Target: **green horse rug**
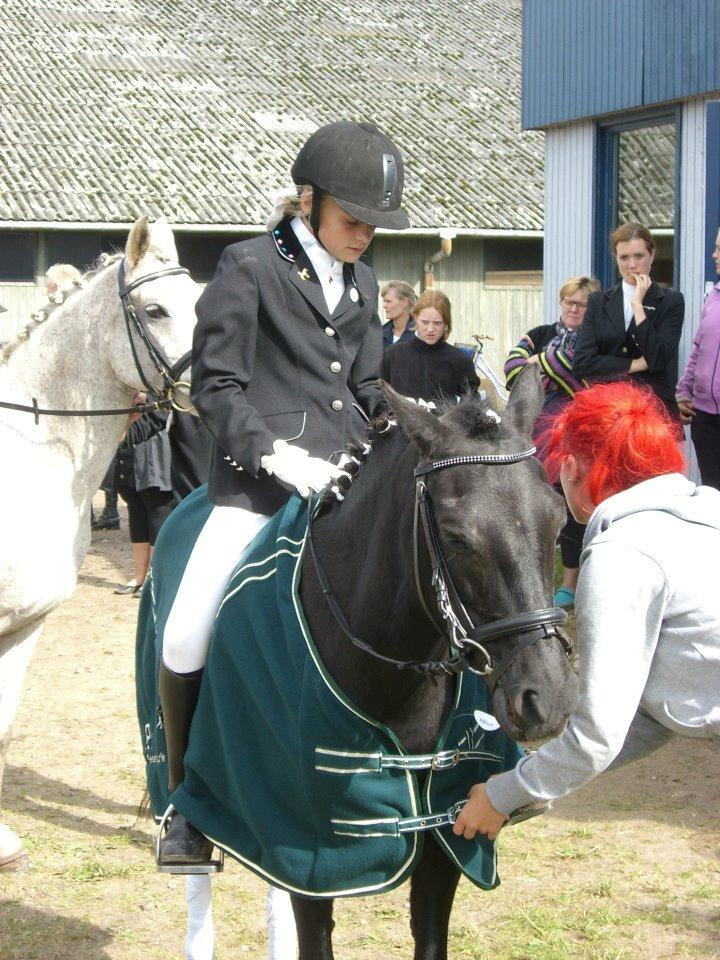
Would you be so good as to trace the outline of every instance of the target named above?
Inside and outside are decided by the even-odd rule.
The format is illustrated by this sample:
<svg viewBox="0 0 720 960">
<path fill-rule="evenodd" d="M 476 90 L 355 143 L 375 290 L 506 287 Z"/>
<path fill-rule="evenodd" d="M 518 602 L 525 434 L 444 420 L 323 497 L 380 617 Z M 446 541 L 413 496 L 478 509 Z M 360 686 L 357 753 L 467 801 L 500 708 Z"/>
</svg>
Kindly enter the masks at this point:
<svg viewBox="0 0 720 960">
<path fill-rule="evenodd" d="M 471 786 L 515 765 L 523 753 L 499 728 L 491 714 L 490 697 L 482 680 L 470 672 L 457 677 L 453 709 L 430 755 L 409 755 L 391 729 L 364 713 L 339 688 L 320 659 L 299 600 L 299 581 L 306 540 L 306 503 L 296 496 L 268 523 L 243 554 L 229 582 L 216 621 L 185 762 L 186 779 L 169 798 L 162 715 L 156 690 L 164 626 L 194 543 L 211 510 L 203 487 L 182 502 L 161 533 L 141 603 L 137 642 L 137 703 L 151 800 L 156 818 L 172 803 L 216 845 L 277 887 L 308 896 L 329 897 L 377 893 L 398 886 L 411 874 L 421 854 L 425 835 L 430 830 L 444 851 L 473 883 L 488 890 L 498 884 L 494 844 L 483 836 L 471 841 L 454 836 L 451 825 Z"/>
</svg>

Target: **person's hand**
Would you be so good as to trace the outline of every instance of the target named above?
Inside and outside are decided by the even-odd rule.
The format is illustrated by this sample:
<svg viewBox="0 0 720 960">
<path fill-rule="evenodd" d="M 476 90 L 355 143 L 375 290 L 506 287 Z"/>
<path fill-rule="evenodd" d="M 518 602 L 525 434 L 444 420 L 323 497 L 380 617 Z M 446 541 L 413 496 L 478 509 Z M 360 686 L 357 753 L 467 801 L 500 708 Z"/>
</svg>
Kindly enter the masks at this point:
<svg viewBox="0 0 720 960">
<path fill-rule="evenodd" d="M 494 840 L 509 816 L 496 810 L 487 796 L 485 784 L 474 784 L 469 793 L 469 798 L 453 825 L 453 833 L 471 841 L 477 833 L 487 835 L 489 839 Z"/>
<path fill-rule="evenodd" d="M 638 323 L 638 313 L 642 313 L 641 320 L 646 318 L 643 307 L 643 300 L 651 285 L 652 281 L 649 275 L 639 274 L 635 278 L 636 281 L 634 294 L 631 300 L 631 304 L 636 321 Z"/>
<path fill-rule="evenodd" d="M 282 440 L 275 440 L 273 446 L 274 453 L 261 456 L 261 467 L 270 475 L 274 475 L 278 480 L 295 488 L 302 498 L 307 498 L 313 492 L 318 492 L 327 486 L 330 482 L 348 474 L 329 462 L 320 458 L 309 456 L 308 452 L 302 448 L 291 445 Z"/>
<path fill-rule="evenodd" d="M 141 391 L 137 391 L 133 396 L 131 402 L 131 406 L 140 406 L 147 403 L 147 395 Z M 128 421 L 128 425 L 133 423 L 140 419 L 143 414 L 140 412 L 129 414 Z"/>
<path fill-rule="evenodd" d="M 640 357 L 631 361 L 630 367 L 628 372 L 631 374 L 634 374 L 647 371 L 648 367 L 647 362 L 644 357 Z"/>
<path fill-rule="evenodd" d="M 690 424 L 695 414 L 695 411 L 692 405 L 692 402 L 688 400 L 677 400 L 678 406 L 682 423 L 685 424 Z"/>
<path fill-rule="evenodd" d="M 538 354 L 533 354 L 527 359 L 526 363 L 529 364 L 538 364 L 540 359 Z"/>
</svg>

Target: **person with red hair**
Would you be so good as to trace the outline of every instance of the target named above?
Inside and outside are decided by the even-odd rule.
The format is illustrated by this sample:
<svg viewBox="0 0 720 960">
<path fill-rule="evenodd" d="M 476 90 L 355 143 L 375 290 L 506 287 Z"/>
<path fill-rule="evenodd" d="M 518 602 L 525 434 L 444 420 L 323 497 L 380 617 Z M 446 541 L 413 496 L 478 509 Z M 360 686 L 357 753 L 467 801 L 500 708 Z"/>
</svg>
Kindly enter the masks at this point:
<svg viewBox="0 0 720 960">
<path fill-rule="evenodd" d="M 579 393 L 555 420 L 548 434 L 548 472 L 558 474 L 571 512 L 580 523 L 587 523 L 576 602 L 580 662 L 578 703 L 562 734 L 519 762 L 516 768 L 474 786 L 453 830 L 471 840 L 479 832 L 494 838 L 511 813 L 527 805 L 547 802 L 568 794 L 615 763 L 629 762 L 651 752 L 676 734 L 704 738 L 720 738 L 720 604 L 715 561 L 720 552 L 720 491 L 693 483 L 683 476 L 684 460 L 678 448 L 674 420 L 650 388 L 621 382 L 598 385 Z"/>
</svg>

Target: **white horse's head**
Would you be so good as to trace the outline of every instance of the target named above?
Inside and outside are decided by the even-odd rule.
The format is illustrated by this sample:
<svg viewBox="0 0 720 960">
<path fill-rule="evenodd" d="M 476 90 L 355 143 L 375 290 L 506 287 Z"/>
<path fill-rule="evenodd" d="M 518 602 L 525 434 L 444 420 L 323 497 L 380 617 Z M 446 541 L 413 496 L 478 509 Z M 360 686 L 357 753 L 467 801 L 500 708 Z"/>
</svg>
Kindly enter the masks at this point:
<svg viewBox="0 0 720 960">
<path fill-rule="evenodd" d="M 179 267 L 177 251 L 172 231 L 167 221 L 161 218 L 151 224 L 146 215 L 135 222 L 129 233 L 124 257 L 119 269 L 124 275 L 124 286 L 133 288 L 129 294 L 130 303 L 153 345 L 169 365 L 175 364 L 191 349 L 193 329 L 196 321 L 195 306 L 202 288 L 185 273 L 172 273 L 172 267 Z M 145 390 L 133 355 L 122 311 L 118 309 L 108 343 L 108 358 L 117 377 L 126 385 L 135 390 Z M 158 390 L 163 386 L 162 379 L 137 331 L 131 327 L 136 354 L 146 380 Z M 164 272 L 165 275 L 138 283 L 145 277 Z M 189 369 L 180 379 L 189 379 Z"/>
</svg>

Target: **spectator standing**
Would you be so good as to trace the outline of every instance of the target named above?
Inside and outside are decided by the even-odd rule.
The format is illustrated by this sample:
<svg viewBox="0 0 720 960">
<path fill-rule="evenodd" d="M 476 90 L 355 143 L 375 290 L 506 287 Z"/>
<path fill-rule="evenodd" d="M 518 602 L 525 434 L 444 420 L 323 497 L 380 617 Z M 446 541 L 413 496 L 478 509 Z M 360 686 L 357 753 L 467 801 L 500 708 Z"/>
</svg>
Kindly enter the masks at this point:
<svg viewBox="0 0 720 960">
<path fill-rule="evenodd" d="M 557 322 L 536 327 L 529 331 L 510 352 L 504 367 L 507 389 L 511 390 L 515 379 L 527 364 L 538 364 L 543 372 L 542 382 L 546 397 L 542 415 L 537 422 L 535 439 L 540 446 L 540 459 L 544 459 L 542 440 L 543 433 L 552 423 L 555 418 L 583 385 L 572 373 L 572 362 L 576 344 L 587 308 L 589 295 L 602 289 L 598 281 L 585 275 L 568 279 L 559 290 L 560 317 Z M 566 504 L 567 521 L 559 537 L 563 567 L 563 582 L 554 595 L 554 605 L 568 608 L 574 605 L 580 557 L 585 529 L 572 515 Z"/>
<path fill-rule="evenodd" d="M 444 397 L 455 398 L 464 393 L 477 390 L 479 382 L 471 357 L 463 351 L 446 342 L 452 328 L 451 305 L 446 295 L 438 289 L 430 289 L 423 292 L 414 305 L 412 311 L 416 326 L 415 334 L 408 339 L 396 343 L 385 350 L 382 362 L 382 377 L 396 390 L 405 396 L 428 401 L 438 400 Z"/>
<path fill-rule="evenodd" d="M 170 480 L 170 448 L 167 434 L 164 430 L 143 441 L 141 428 L 137 421 L 130 424 L 123 440 L 117 450 L 115 479 L 116 489 L 128 507 L 128 521 L 134 561 L 134 577 L 123 586 L 118 588 L 114 592 L 138 597 L 147 574 L 156 538 L 162 524 L 172 510 L 175 503 Z"/>
<path fill-rule="evenodd" d="M 720 490 L 720 282 L 715 285 L 705 301 L 693 349 L 676 390 L 676 396 L 683 423 L 691 423 L 691 436 L 697 457 L 702 483 Z M 717 272 L 720 276 L 720 232 L 718 232 L 713 257 Z"/>
<path fill-rule="evenodd" d="M 600 381 L 630 376 L 635 382 L 648 384 L 662 401 L 673 418 L 679 423 L 680 417 L 675 397 L 679 343 L 684 317 L 684 298 L 678 291 L 661 287 L 651 279 L 650 273 L 655 255 L 655 245 L 650 231 L 641 223 L 627 222 L 618 227 L 609 239 L 622 281 L 608 290 L 592 294 L 589 298 L 587 311 L 576 346 L 572 367 L 576 378 Z"/>
<path fill-rule="evenodd" d="M 411 319 L 411 313 L 417 298 L 412 286 L 404 281 L 391 281 L 382 288 L 381 297 L 387 322 L 383 324 L 383 345 L 385 349 L 399 341 L 411 339 L 414 333 L 414 329 Z"/>
</svg>

